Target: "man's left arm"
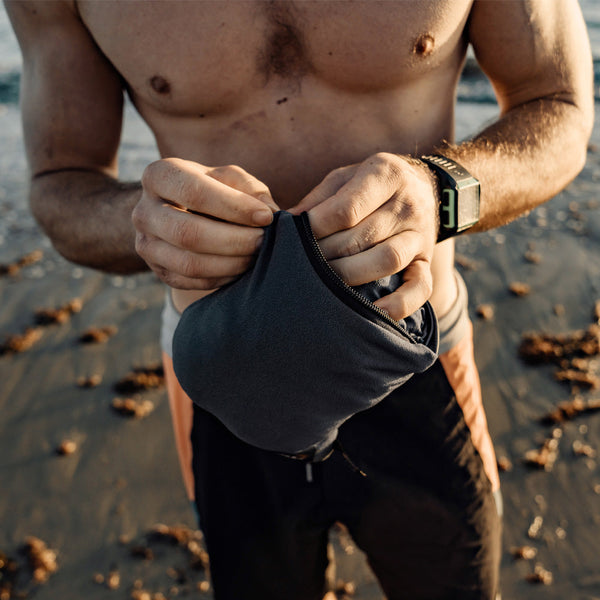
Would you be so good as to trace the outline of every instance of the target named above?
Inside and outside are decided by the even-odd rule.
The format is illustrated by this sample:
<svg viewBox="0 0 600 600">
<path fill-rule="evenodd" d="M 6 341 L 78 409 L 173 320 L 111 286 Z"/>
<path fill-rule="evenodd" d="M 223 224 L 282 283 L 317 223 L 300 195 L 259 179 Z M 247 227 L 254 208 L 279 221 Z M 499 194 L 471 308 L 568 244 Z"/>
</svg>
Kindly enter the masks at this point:
<svg viewBox="0 0 600 600">
<path fill-rule="evenodd" d="M 470 141 L 460 144 L 443 143 L 435 150 L 465 167 L 481 184 L 480 220 L 470 231 L 483 231 L 505 224 L 551 198 L 575 178 L 585 163 L 587 144 L 593 123 L 593 78 L 591 54 L 585 24 L 576 0 L 525 0 L 500 2 L 488 0 L 475 0 L 466 30 L 478 61 L 494 87 L 501 111 L 500 118 Z M 408 157 L 382 153 L 369 158 L 361 164 L 335 170 L 297 206 L 297 210 L 307 210 L 327 257 L 343 279 L 351 285 L 357 285 L 403 270 L 405 283 L 394 293 L 379 300 L 377 304 L 397 320 L 409 315 L 428 299 L 432 290 L 431 262 L 438 229 L 438 208 L 436 188 L 428 169 Z"/>
<path fill-rule="evenodd" d="M 468 23 L 468 34 L 478 62 L 493 85 L 501 111 L 500 118 L 469 142 L 457 146 L 447 145 L 439 151 L 462 165 L 481 181 L 480 221 L 471 231 L 483 231 L 505 224 L 554 196 L 576 177 L 585 164 L 587 145 L 593 124 L 593 71 L 591 53 L 585 24 L 577 0 L 525 0 L 521 2 L 498 2 L 486 0 L 476 0 Z"/>
</svg>

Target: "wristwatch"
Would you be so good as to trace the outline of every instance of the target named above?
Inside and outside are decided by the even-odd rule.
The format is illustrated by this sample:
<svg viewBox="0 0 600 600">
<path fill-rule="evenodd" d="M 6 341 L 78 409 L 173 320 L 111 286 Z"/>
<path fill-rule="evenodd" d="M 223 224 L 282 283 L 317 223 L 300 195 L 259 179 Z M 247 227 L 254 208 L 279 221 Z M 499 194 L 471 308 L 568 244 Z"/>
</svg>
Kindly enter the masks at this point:
<svg viewBox="0 0 600 600">
<path fill-rule="evenodd" d="M 480 182 L 468 172 L 464 167 L 452 160 L 442 155 L 433 154 L 419 157 L 434 173 L 439 183 L 440 195 L 439 219 L 440 223 L 437 242 L 457 235 L 475 225 L 479 220 L 480 192 Z"/>
</svg>

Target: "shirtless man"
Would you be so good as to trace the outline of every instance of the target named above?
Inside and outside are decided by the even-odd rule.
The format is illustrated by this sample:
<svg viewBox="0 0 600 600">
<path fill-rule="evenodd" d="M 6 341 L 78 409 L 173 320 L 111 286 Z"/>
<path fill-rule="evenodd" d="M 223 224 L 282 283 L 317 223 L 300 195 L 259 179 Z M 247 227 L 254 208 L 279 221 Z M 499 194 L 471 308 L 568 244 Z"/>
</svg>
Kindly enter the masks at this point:
<svg viewBox="0 0 600 600">
<path fill-rule="evenodd" d="M 352 286 L 403 270 L 405 284 L 377 303 L 395 319 L 405 317 L 429 299 L 440 320 L 442 354 L 439 363 L 371 410 L 351 418 L 339 432 L 350 457 L 368 476 L 360 477 L 338 453 L 308 471 L 303 463 L 243 445 L 207 414 L 195 409 L 192 439 L 197 502 L 211 558 L 215 598 L 311 599 L 322 596 L 327 529 L 336 519 L 344 522 L 365 552 L 389 599 L 494 598 L 499 560 L 498 476 L 481 403 L 462 286 L 453 269 L 453 240 L 438 242 L 438 189 L 429 167 L 410 158 L 437 151 L 464 166 L 481 184 L 480 220 L 470 231 L 483 231 L 508 222 L 555 195 L 575 177 L 584 164 L 593 111 L 590 50 L 576 0 L 406 0 L 399 2 L 185 2 L 4 1 L 24 54 L 22 106 L 31 180 L 31 210 L 66 259 L 106 271 L 130 274 L 150 267 L 172 290 L 172 302 L 177 311 L 248 270 L 275 209 L 308 210 L 311 225 L 334 269 Z M 453 145 L 453 115 L 456 87 L 468 44 L 495 88 L 501 117 L 469 142 Z M 124 90 L 153 131 L 162 159 L 148 166 L 140 183 L 121 183 L 116 176 Z M 171 378 L 171 402 L 178 424 L 191 409 Z M 185 461 L 189 447 L 186 424 L 177 436 Z"/>
</svg>

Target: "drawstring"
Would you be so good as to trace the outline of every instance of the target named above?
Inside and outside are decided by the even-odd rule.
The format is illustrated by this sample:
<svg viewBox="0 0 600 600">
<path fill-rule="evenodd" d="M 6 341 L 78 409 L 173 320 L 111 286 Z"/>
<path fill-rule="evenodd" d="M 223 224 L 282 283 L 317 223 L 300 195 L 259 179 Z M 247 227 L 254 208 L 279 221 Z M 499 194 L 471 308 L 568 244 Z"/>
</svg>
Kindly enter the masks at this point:
<svg viewBox="0 0 600 600">
<path fill-rule="evenodd" d="M 358 467 L 347 454 L 340 441 L 336 439 L 333 445 L 332 452 L 334 450 L 338 450 L 344 459 L 355 473 L 356 473 L 363 477 L 367 477 L 367 474 Z M 312 462 L 305 462 L 305 467 L 306 481 L 311 484 L 314 481 L 313 466 Z"/>
<path fill-rule="evenodd" d="M 306 480 L 309 484 L 313 482 L 313 474 L 312 463 L 308 462 L 306 464 Z"/>
<path fill-rule="evenodd" d="M 358 467 L 350 458 L 344 449 L 338 437 L 334 443 L 334 447 L 339 450 L 341 454 L 354 471 L 364 477 L 367 477 L 367 474 Z"/>
</svg>

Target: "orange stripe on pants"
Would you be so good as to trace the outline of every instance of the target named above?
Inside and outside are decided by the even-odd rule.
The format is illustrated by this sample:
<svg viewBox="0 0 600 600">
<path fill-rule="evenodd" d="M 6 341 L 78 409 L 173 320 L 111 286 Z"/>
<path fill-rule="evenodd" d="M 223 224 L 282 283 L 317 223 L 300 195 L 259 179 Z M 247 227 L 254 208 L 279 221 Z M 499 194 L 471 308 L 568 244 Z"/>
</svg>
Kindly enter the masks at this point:
<svg viewBox="0 0 600 600">
<path fill-rule="evenodd" d="M 164 351 L 162 357 L 166 384 L 175 438 L 175 442 L 180 464 L 183 480 L 187 494 L 190 500 L 194 500 L 194 479 L 192 467 L 192 447 L 190 439 L 193 421 L 193 405 L 191 400 L 180 386 L 174 372 L 172 360 Z"/>
<path fill-rule="evenodd" d="M 486 474 L 490 481 L 493 491 L 498 491 L 500 485 L 495 452 L 489 432 L 483 404 L 479 376 L 474 358 L 473 335 L 472 323 L 469 323 L 469 331 L 460 342 L 449 351 L 439 357 L 450 384 L 454 391 L 458 403 L 462 410 L 465 421 L 470 431 L 473 444 L 481 456 Z"/>
</svg>

